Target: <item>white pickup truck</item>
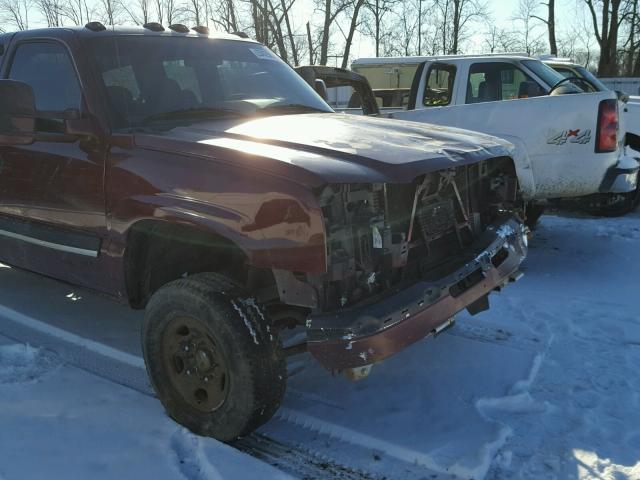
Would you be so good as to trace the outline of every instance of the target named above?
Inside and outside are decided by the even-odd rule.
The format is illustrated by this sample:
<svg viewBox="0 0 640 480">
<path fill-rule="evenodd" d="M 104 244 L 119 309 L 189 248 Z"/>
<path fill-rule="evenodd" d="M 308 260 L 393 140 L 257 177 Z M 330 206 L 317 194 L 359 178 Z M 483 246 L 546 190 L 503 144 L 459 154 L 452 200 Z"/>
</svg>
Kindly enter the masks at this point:
<svg viewBox="0 0 640 480">
<path fill-rule="evenodd" d="M 515 146 L 514 156 L 519 181 L 526 201 L 540 203 L 550 199 L 577 197 L 600 193 L 627 193 L 635 190 L 639 165 L 634 152 L 624 145 L 624 135 L 619 126 L 619 109 L 624 106 L 614 91 L 584 92 L 569 80 L 540 61 L 526 56 L 484 55 L 473 56 L 411 57 L 358 59 L 352 65 L 352 69 L 368 79 L 373 89 L 406 88 L 407 77 L 413 72 L 408 109 L 382 110 L 393 118 L 457 127 L 487 133 L 507 140 Z"/>
<path fill-rule="evenodd" d="M 608 87 L 587 69 L 567 58 L 546 57 L 539 57 L 542 62 L 549 66 L 562 75 L 573 80 L 578 80 L 576 83 L 584 90 L 588 92 L 596 92 L 609 91 L 612 89 Z M 626 95 L 623 97 L 626 101 L 621 114 L 621 123 L 627 135 L 626 142 L 635 150 L 640 150 L 640 96 Z"/>
</svg>

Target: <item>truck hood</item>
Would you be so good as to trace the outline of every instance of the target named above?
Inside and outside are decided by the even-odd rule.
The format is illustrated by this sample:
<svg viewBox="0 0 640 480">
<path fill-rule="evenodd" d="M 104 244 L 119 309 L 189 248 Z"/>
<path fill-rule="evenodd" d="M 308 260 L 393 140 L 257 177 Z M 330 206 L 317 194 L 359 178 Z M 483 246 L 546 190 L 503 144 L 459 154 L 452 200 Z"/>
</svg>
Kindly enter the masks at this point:
<svg viewBox="0 0 640 480">
<path fill-rule="evenodd" d="M 488 158 L 511 155 L 513 147 L 509 142 L 484 134 L 448 127 L 380 118 L 351 116 L 344 114 L 320 113 L 210 121 L 173 129 L 159 134 L 136 134 L 135 141 L 140 148 L 205 157 L 270 174 L 283 176 L 300 183 L 315 186 L 328 183 L 408 183 L 421 174 L 477 162 Z"/>
</svg>

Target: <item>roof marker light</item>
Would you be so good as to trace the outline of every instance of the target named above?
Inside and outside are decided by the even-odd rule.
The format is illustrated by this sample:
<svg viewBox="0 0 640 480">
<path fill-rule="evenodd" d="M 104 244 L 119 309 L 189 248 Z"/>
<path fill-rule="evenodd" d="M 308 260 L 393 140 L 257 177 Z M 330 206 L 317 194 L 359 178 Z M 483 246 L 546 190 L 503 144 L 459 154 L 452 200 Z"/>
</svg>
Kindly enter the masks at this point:
<svg viewBox="0 0 640 480">
<path fill-rule="evenodd" d="M 194 27 L 193 26 L 192 30 L 199 34 L 208 35 L 209 33 L 209 29 L 207 26 L 199 25 Z"/>
<path fill-rule="evenodd" d="M 186 25 L 182 24 L 173 24 L 169 26 L 170 31 L 171 30 L 180 33 L 188 33 L 189 29 Z"/>
<path fill-rule="evenodd" d="M 165 31 L 164 27 L 160 24 L 156 22 L 145 23 L 143 26 L 146 29 L 156 32 Z"/>
<path fill-rule="evenodd" d="M 101 22 L 95 21 L 91 21 L 93 22 L 89 22 L 84 26 L 89 30 L 95 32 L 104 31 L 107 29 L 106 28 Z"/>
</svg>

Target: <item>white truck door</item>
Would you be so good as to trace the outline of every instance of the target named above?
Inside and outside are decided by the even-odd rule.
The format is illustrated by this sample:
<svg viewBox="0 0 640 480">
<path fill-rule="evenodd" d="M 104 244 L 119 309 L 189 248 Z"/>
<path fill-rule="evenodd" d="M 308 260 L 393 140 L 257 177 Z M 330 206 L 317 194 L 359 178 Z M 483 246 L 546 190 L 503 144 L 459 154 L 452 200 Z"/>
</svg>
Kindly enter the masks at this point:
<svg viewBox="0 0 640 480">
<path fill-rule="evenodd" d="M 597 193 L 607 170 L 618 162 L 618 152 L 595 154 L 598 107 L 601 100 L 615 98 L 614 92 L 601 92 L 588 94 L 547 96 L 537 81 L 512 62 L 461 62 L 457 66 L 439 62 L 428 62 L 423 69 L 423 78 L 419 83 L 414 110 L 392 113 L 393 118 L 438 124 L 478 131 L 506 139 L 516 146 L 515 162 L 524 195 L 528 199 L 540 199 L 578 196 Z M 447 77 L 447 93 L 442 78 Z"/>
</svg>

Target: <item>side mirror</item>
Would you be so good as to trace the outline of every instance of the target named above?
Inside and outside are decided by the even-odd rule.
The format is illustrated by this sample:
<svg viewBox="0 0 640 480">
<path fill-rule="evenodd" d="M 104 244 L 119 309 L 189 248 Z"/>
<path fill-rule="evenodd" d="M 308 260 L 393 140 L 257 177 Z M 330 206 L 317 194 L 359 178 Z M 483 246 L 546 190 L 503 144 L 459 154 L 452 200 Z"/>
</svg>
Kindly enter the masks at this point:
<svg viewBox="0 0 640 480">
<path fill-rule="evenodd" d="M 90 137 L 95 135 L 94 123 L 89 118 L 83 117 L 78 109 L 69 109 L 62 111 L 37 111 L 35 107 L 35 100 L 33 90 L 27 83 L 11 80 L 0 80 L 0 145 L 28 145 L 37 140 L 41 141 L 67 143 L 74 142 L 80 137 Z"/>
<path fill-rule="evenodd" d="M 0 145 L 27 145 L 33 143 L 35 136 L 35 101 L 33 91 L 31 87 L 25 83 L 12 80 L 0 80 Z"/>
<path fill-rule="evenodd" d="M 629 102 L 630 98 L 630 97 L 627 93 L 617 90 L 615 92 L 619 100 L 625 104 Z"/>
</svg>

